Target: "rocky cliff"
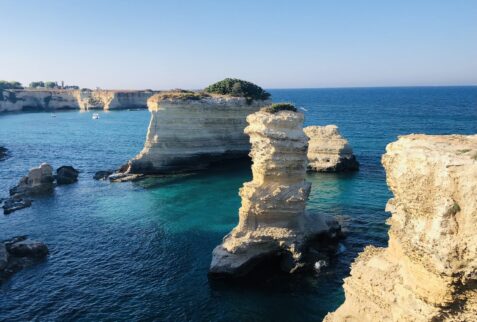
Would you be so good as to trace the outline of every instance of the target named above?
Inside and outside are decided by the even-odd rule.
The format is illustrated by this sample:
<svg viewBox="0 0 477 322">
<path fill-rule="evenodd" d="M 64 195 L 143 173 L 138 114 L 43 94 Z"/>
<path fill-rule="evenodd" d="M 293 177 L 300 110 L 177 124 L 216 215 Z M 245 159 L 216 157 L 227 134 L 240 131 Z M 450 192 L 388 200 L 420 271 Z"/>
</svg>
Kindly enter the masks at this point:
<svg viewBox="0 0 477 322">
<path fill-rule="evenodd" d="M 165 92 L 152 96 L 148 101 L 148 107 L 151 113 L 151 118 L 144 147 L 142 151 L 130 162 L 129 173 L 169 173 L 200 169 L 206 167 L 211 163 L 227 159 L 246 156 L 250 149 L 250 145 L 243 131 L 246 125 L 246 116 L 269 104 L 269 100 L 258 100 L 248 101 L 243 97 L 190 92 Z"/>
<path fill-rule="evenodd" d="M 303 129 L 309 140 L 308 155 L 308 171 L 325 172 L 338 172 L 355 171 L 359 169 L 359 165 L 347 140 L 342 137 L 336 125 L 329 125 L 325 126 L 309 126 Z"/>
<path fill-rule="evenodd" d="M 310 238 L 321 233 L 328 232 L 328 225 L 321 216 L 308 216 L 305 211 L 306 202 L 310 191 L 311 184 L 305 181 L 307 158 L 306 159 L 307 141 L 302 128 L 304 118 L 302 113 L 287 110 L 275 112 L 271 110 L 264 109 L 247 117 L 248 125 L 244 132 L 250 136 L 253 180 L 244 184 L 239 193 L 242 199 L 242 205 L 239 211 L 239 223 L 224 239 L 222 244 L 214 249 L 210 271 L 211 275 L 239 275 L 247 273 L 260 261 L 271 256 L 282 256 L 282 268 L 289 272 L 299 268 L 304 244 Z"/>
<path fill-rule="evenodd" d="M 344 285 L 346 299 L 343 305 L 324 319 L 328 322 L 337 321 L 475 321 L 477 312 L 477 136 L 440 136 L 411 135 L 402 137 L 398 141 L 388 145 L 382 161 L 387 173 L 387 182 L 394 196 L 388 203 L 386 208 L 392 215 L 389 221 L 389 246 L 385 248 L 368 247 L 361 253 L 352 266 L 351 277 L 346 278 Z"/>
<path fill-rule="evenodd" d="M 26 89 L 24 90 L 6 90 L 0 91 L 0 112 L 40 111 L 51 110 L 78 109 L 103 109 L 107 110 L 112 109 L 147 108 L 147 99 L 156 92 L 150 91 L 128 91 L 106 90 L 96 90 L 92 91 L 86 90 L 34 90 Z"/>
</svg>

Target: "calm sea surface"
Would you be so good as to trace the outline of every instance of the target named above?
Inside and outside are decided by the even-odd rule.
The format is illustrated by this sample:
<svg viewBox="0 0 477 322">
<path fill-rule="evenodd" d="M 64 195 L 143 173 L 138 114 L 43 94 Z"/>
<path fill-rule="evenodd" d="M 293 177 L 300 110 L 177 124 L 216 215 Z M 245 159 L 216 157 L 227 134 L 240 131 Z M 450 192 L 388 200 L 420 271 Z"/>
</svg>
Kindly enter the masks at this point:
<svg viewBox="0 0 477 322">
<path fill-rule="evenodd" d="M 0 321 L 41 320 L 73 320 L 244 321 L 317 321 L 343 302 L 342 279 L 348 275 L 350 263 L 367 244 L 386 246 L 387 238 L 385 204 L 390 197 L 380 159 L 387 143 L 394 141 L 398 135 L 413 133 L 444 134 L 458 133 L 467 134 L 477 133 L 477 87 L 437 87 L 429 88 L 323 89 L 288 90 L 271 90 L 274 100 L 292 102 L 305 109 L 306 125 L 336 124 L 351 143 L 361 164 L 359 173 L 346 175 L 320 174 L 308 175 L 313 185 L 308 207 L 309 211 L 341 216 L 349 232 L 342 253 L 335 256 L 321 275 L 291 277 L 271 275 L 260 282 L 234 284 L 208 281 L 207 274 L 212 250 L 238 221 L 239 187 L 252 176 L 249 168 L 238 165 L 231 168 L 160 179 L 149 179 L 135 183 L 111 183 L 94 181 L 91 176 L 98 170 L 116 168 L 139 152 L 143 145 L 149 119 L 149 111 L 100 112 L 100 120 L 92 120 L 89 112 L 58 112 L 55 119 L 48 113 L 32 113 L 0 115 L 0 144 L 11 150 L 11 157 L 0 163 L 0 197 L 8 195 L 8 190 L 32 167 L 46 161 L 55 167 L 70 164 L 81 170 L 79 183 L 56 188 L 54 196 L 35 200 L 32 207 L 6 216 L 0 215 L 0 240 L 23 234 L 48 243 L 51 253 L 47 260 L 34 267 L 21 271 L 0 287 Z"/>
</svg>

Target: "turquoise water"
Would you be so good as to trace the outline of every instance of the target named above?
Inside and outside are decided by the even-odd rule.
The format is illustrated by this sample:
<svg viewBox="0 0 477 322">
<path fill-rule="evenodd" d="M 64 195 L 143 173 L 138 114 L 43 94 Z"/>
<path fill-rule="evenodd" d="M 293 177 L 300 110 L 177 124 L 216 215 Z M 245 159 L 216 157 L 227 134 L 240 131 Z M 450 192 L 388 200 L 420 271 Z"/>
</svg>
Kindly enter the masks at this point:
<svg viewBox="0 0 477 322">
<path fill-rule="evenodd" d="M 323 274 L 291 277 L 271 274 L 262 281 L 250 283 L 229 283 L 208 281 L 207 274 L 212 250 L 237 222 L 240 200 L 237 193 L 240 186 L 251 178 L 250 169 L 240 164 L 196 174 L 144 180 L 140 182 L 111 184 L 92 180 L 92 175 L 98 170 L 116 168 L 141 150 L 149 119 L 148 111 L 101 112 L 99 121 L 92 121 L 90 113 L 70 112 L 56 113 L 56 119 L 47 113 L 8 114 L 0 116 L 0 144 L 10 149 L 11 157 L 0 164 L 0 196 L 7 196 L 8 190 L 30 168 L 46 161 L 56 167 L 69 163 L 82 171 L 78 184 L 58 187 L 53 197 L 37 199 L 31 207 L 0 218 L 0 239 L 23 234 L 46 242 L 52 251 L 47 261 L 18 273 L 0 287 L 0 320 L 73 320 L 246 321 L 317 321 L 343 301 L 342 280 L 349 272 L 349 266 L 356 254 L 369 244 L 385 246 L 387 241 L 384 206 L 390 195 L 385 183 L 385 176 L 380 160 L 386 145 L 401 134 L 416 133 L 448 134 L 453 133 L 477 134 L 477 87 L 442 87 L 437 88 L 316 89 L 296 90 L 271 90 L 275 101 L 292 101 L 306 110 L 306 124 L 337 124 L 352 145 L 361 164 L 361 170 L 353 175 L 313 174 L 307 178 L 314 184 L 308 206 L 309 211 L 336 215 L 342 218 L 348 231 L 344 252 L 334 257 Z"/>
</svg>

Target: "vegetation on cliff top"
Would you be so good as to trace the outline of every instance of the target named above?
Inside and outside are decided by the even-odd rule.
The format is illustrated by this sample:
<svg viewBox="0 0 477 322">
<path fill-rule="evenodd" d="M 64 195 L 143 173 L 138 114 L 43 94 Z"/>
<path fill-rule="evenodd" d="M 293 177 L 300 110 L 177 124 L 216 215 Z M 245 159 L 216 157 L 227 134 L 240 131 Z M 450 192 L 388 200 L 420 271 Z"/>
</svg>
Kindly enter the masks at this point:
<svg viewBox="0 0 477 322">
<path fill-rule="evenodd" d="M 154 95 L 152 99 L 159 100 L 173 99 L 178 100 L 199 100 L 206 97 L 207 97 L 211 96 L 204 92 L 198 92 L 179 89 L 174 89 L 174 90 L 162 92 L 155 95 Z"/>
<path fill-rule="evenodd" d="M 292 104 L 288 103 L 276 103 L 262 109 L 262 111 L 269 113 L 274 114 L 281 111 L 288 111 L 297 112 L 297 111 L 296 107 Z"/>
<path fill-rule="evenodd" d="M 203 90 L 208 93 L 225 95 L 229 95 L 235 97 L 245 97 L 249 103 L 254 100 L 265 100 L 270 97 L 270 93 L 267 92 L 260 87 L 250 82 L 238 79 L 228 78 L 208 86 Z"/>
<path fill-rule="evenodd" d="M 23 87 L 21 83 L 16 81 L 10 81 L 0 80 L 0 90 L 13 89 L 23 89 Z"/>
</svg>

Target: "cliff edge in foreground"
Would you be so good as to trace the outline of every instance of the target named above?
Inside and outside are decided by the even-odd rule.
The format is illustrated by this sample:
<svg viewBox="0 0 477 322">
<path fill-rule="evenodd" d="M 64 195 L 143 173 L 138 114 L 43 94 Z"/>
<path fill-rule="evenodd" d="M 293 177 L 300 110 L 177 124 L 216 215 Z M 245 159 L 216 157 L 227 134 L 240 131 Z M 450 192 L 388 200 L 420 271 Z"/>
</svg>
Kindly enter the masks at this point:
<svg viewBox="0 0 477 322">
<path fill-rule="evenodd" d="M 244 184 L 239 193 L 242 199 L 242 205 L 239 211 L 239 224 L 224 238 L 223 243 L 214 249 L 210 271 L 210 275 L 230 275 L 234 276 L 246 274 L 258 263 L 268 258 L 281 256 L 283 270 L 292 272 L 298 268 L 302 259 L 302 250 L 306 240 L 316 235 L 330 231 L 328 225 L 321 216 L 308 216 L 305 211 L 306 202 L 310 192 L 311 183 L 305 181 L 307 158 L 306 160 L 307 141 L 302 128 L 304 115 L 290 108 L 281 110 L 266 108 L 247 117 L 248 125 L 244 132 L 250 136 L 253 180 Z"/>
<path fill-rule="evenodd" d="M 346 278 L 344 285 L 346 299 L 343 305 L 324 319 L 328 322 L 339 321 L 475 321 L 477 314 L 477 135 L 469 136 L 452 135 L 447 136 L 407 135 L 388 145 L 382 161 L 387 173 L 387 182 L 394 196 L 388 203 L 386 209 L 393 215 L 389 220 L 389 244 L 387 248 L 368 247 L 361 253 L 352 266 L 351 277 Z"/>
</svg>

